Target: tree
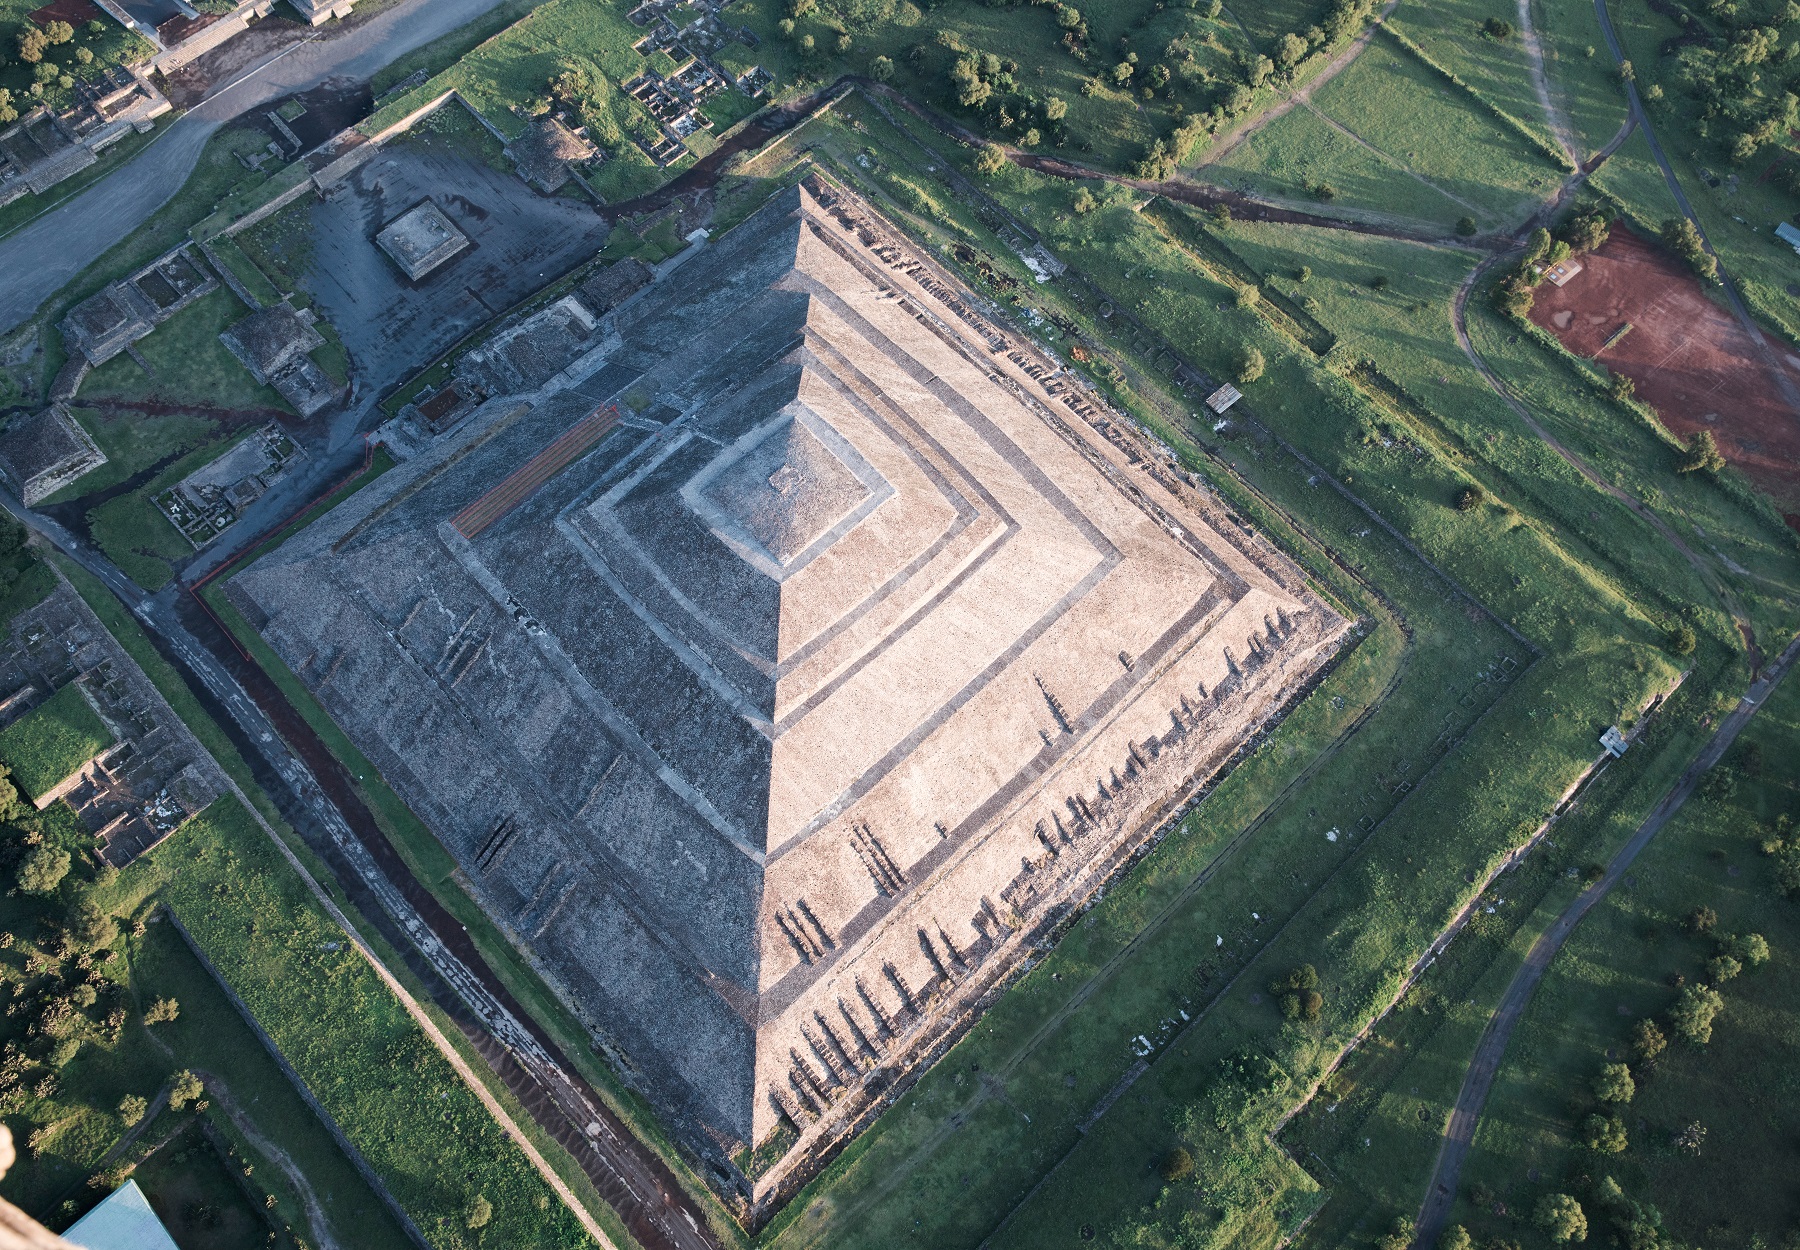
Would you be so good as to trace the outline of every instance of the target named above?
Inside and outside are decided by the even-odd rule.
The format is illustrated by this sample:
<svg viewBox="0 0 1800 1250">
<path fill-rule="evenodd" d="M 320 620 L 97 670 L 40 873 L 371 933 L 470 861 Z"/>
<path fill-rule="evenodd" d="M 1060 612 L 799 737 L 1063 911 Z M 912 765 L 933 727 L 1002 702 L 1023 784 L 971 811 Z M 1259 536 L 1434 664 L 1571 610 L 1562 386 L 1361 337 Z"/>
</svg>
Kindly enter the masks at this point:
<svg viewBox="0 0 1800 1250">
<path fill-rule="evenodd" d="M 797 48 L 804 57 L 811 57 L 816 49 L 816 39 L 811 33 L 800 36 L 797 42 Z"/>
<path fill-rule="evenodd" d="M 1766 940 L 1761 934 L 1751 933 L 1732 937 L 1725 943 L 1725 952 L 1738 960 L 1745 966 L 1752 969 L 1758 968 L 1770 959 L 1770 949 Z"/>
<path fill-rule="evenodd" d="M 17 111 L 12 102 L 12 95 L 10 90 L 0 87 L 0 124 L 7 124 L 17 119 Z"/>
<path fill-rule="evenodd" d="M 95 950 L 109 946 L 117 938 L 117 925 L 113 918 L 88 899 L 83 899 L 76 905 L 70 918 L 69 933 L 77 944 L 90 950 Z"/>
<path fill-rule="evenodd" d="M 1699 1121 L 1693 1121 L 1673 1135 L 1673 1141 L 1677 1148 L 1687 1153 L 1697 1155 L 1700 1151 L 1706 1136 L 1707 1130 Z"/>
<path fill-rule="evenodd" d="M 1715 438 L 1710 430 L 1700 430 L 1695 433 L 1682 460 L 1678 465 L 1678 472 L 1686 473 L 1704 470 L 1708 472 L 1716 473 L 1724 468 L 1726 463 L 1717 446 Z"/>
<path fill-rule="evenodd" d="M 139 1095 L 127 1095 L 121 1099 L 118 1105 L 118 1112 L 126 1127 L 134 1127 L 143 1119 L 148 1110 L 146 1100 Z"/>
<path fill-rule="evenodd" d="M 1235 297 L 1235 305 L 1241 309 L 1253 309 L 1261 302 L 1261 291 L 1257 286 L 1245 284 L 1236 288 Z"/>
<path fill-rule="evenodd" d="M 1743 966 L 1740 961 L 1730 955 L 1719 955 L 1710 960 L 1707 965 L 1708 981 L 1716 987 L 1736 978 L 1742 971 Z"/>
<path fill-rule="evenodd" d="M 817 7 L 817 0 L 788 0 L 786 11 L 788 17 L 796 19 L 803 17 L 815 11 Z"/>
<path fill-rule="evenodd" d="M 1627 1146 L 1626 1127 L 1620 1118 L 1596 1113 L 1588 1116 L 1583 1126 L 1582 1144 L 1597 1153 L 1608 1154 L 1622 1153 Z"/>
<path fill-rule="evenodd" d="M 1610 224 L 1606 215 L 1597 209 L 1574 216 L 1564 228 L 1563 234 L 1571 249 L 1576 252 L 1591 252 L 1604 244 L 1609 236 Z"/>
<path fill-rule="evenodd" d="M 1265 360 L 1260 350 L 1253 346 L 1246 346 L 1239 353 L 1236 380 L 1239 384 L 1249 384 L 1259 379 L 1265 371 Z"/>
<path fill-rule="evenodd" d="M 1677 999 L 1669 1012 L 1670 1024 L 1675 1034 L 1691 1044 L 1703 1045 L 1710 1041 L 1713 1023 L 1724 1007 L 1723 999 L 1716 990 L 1706 986 L 1686 985 L 1678 993 Z"/>
<path fill-rule="evenodd" d="M 985 176 L 993 176 L 1006 166 L 1007 160 L 1004 150 L 997 144 L 989 143 L 983 145 L 977 153 L 974 162 L 974 167 L 977 172 Z"/>
<path fill-rule="evenodd" d="M 31 848 L 19 866 L 17 877 L 18 888 L 30 894 L 44 895 L 54 891 L 68 873 L 70 862 L 69 852 L 46 844 L 40 844 Z"/>
<path fill-rule="evenodd" d="M 35 65 L 42 60 L 44 53 L 49 45 L 49 40 L 43 31 L 28 25 L 17 34 L 16 43 L 19 57 L 22 62 Z"/>
<path fill-rule="evenodd" d="M 1696 647 L 1696 637 L 1692 628 L 1684 624 L 1669 629 L 1665 636 L 1665 647 L 1673 654 L 1679 656 L 1691 655 Z"/>
<path fill-rule="evenodd" d="M 44 29 L 45 36 L 51 45 L 60 45 L 70 42 L 74 36 L 74 30 L 67 21 L 55 20 L 48 23 Z"/>
<path fill-rule="evenodd" d="M 1471 216 L 1463 216 L 1458 221 L 1455 228 L 1458 235 L 1464 237 L 1473 237 L 1478 231 L 1479 227 L 1475 218 Z"/>
<path fill-rule="evenodd" d="M 1628 1067 L 1622 1063 L 1612 1063 L 1603 1066 L 1593 1085 L 1595 1097 L 1603 1102 L 1624 1104 L 1631 1101 L 1637 1089 Z"/>
<path fill-rule="evenodd" d="M 1534 1214 L 1536 1223 L 1547 1232 L 1552 1242 L 1559 1244 L 1586 1241 L 1588 1224 L 1585 1213 L 1577 1200 L 1569 1194 L 1557 1193 L 1544 1196 L 1538 1203 Z"/>
<path fill-rule="evenodd" d="M 1684 924 L 1689 932 L 1698 935 L 1707 935 L 1712 933 L 1716 927 L 1718 918 L 1716 912 L 1708 906 L 1702 906 L 1694 909 L 1685 919 Z"/>
<path fill-rule="evenodd" d="M 1548 253 L 1552 245 L 1552 239 L 1548 230 L 1541 227 L 1532 232 L 1528 239 L 1523 259 L 1525 265 L 1535 264 Z"/>
<path fill-rule="evenodd" d="M 1635 382 L 1628 376 L 1621 373 L 1611 373 L 1608 384 L 1608 394 L 1617 402 L 1624 403 L 1630 400 L 1635 394 Z"/>
<path fill-rule="evenodd" d="M 152 1025 L 176 1020 L 179 1015 L 179 1005 L 176 999 L 169 997 L 155 999 L 144 1011 L 143 1017 L 146 1025 Z"/>
<path fill-rule="evenodd" d="M 1398 1216 L 1393 1222 L 1388 1233 L 1376 1239 L 1376 1250 L 1409 1250 L 1416 1230 L 1412 1220 L 1404 1216 Z"/>
<path fill-rule="evenodd" d="M 877 82 L 886 83 L 892 79 L 895 67 L 893 61 L 885 55 L 876 56 L 871 65 L 871 75 Z"/>
<path fill-rule="evenodd" d="M 204 1084 L 192 1071 L 184 1070 L 173 1076 L 170 1088 L 169 1105 L 174 1110 L 180 1110 L 204 1096 Z"/>
<path fill-rule="evenodd" d="M 1289 31 L 1280 41 L 1275 59 L 1276 65 L 1283 71 L 1290 70 L 1307 54 L 1308 48 L 1304 39 Z"/>
<path fill-rule="evenodd" d="M 470 1202 L 466 1217 L 466 1225 L 471 1230 L 479 1230 L 487 1226 L 492 1221 L 493 1209 L 491 1202 L 483 1195 L 477 1194 Z"/>
<path fill-rule="evenodd" d="M 1437 1250 L 1473 1250 L 1473 1240 L 1467 1229 L 1460 1224 L 1451 1226 L 1440 1237 L 1437 1244 Z"/>
<path fill-rule="evenodd" d="M 1165 1182 L 1175 1183 L 1192 1175 L 1195 1169 L 1195 1163 L 1191 1154 L 1186 1148 L 1178 1146 L 1170 1151 L 1162 1160 L 1160 1166 L 1160 1173 Z"/>
<path fill-rule="evenodd" d="M 1667 1047 L 1667 1038 L 1652 1020 L 1644 1019 L 1639 1021 L 1634 1030 L 1632 1040 L 1633 1051 L 1641 1066 L 1651 1066 Z"/>
<path fill-rule="evenodd" d="M 1479 485 L 1466 485 L 1457 492 L 1454 502 L 1457 511 L 1467 513 L 1477 508 L 1486 500 L 1485 492 Z"/>
<path fill-rule="evenodd" d="M 1704 278 L 1712 278 L 1716 272 L 1716 261 L 1706 249 L 1697 229 L 1690 220 L 1684 217 L 1666 219 L 1662 226 L 1661 236 L 1665 244 L 1690 264 L 1697 274 Z"/>
<path fill-rule="evenodd" d="M 1099 202 L 1089 189 L 1081 186 L 1076 192 L 1073 202 L 1074 211 L 1078 214 L 1086 214 L 1095 210 Z"/>
<path fill-rule="evenodd" d="M 1053 95 L 1046 98 L 1043 107 L 1043 114 L 1046 120 L 1052 122 L 1062 120 L 1067 114 L 1067 103 L 1061 98 Z"/>
<path fill-rule="evenodd" d="M 834 42 L 835 51 L 840 56 L 847 55 L 853 45 L 852 37 L 846 32 L 840 32 Z"/>
<path fill-rule="evenodd" d="M 1515 30 L 1511 23 L 1495 17 L 1489 17 L 1481 23 L 1481 31 L 1487 38 L 1497 41 L 1506 41 L 1514 36 Z"/>
</svg>

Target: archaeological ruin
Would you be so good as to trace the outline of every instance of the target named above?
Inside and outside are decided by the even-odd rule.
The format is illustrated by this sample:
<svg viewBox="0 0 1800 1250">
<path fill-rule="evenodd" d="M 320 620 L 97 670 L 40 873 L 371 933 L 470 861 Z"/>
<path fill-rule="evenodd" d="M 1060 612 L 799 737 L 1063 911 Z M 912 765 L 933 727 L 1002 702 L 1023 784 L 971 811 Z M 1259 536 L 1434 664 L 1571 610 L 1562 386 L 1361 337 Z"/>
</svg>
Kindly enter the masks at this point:
<svg viewBox="0 0 1800 1250">
<path fill-rule="evenodd" d="M 488 394 L 471 414 L 391 442 L 402 463 L 229 582 L 228 595 L 452 853 L 481 904 L 736 1198 L 756 1213 L 779 1202 L 965 1028 L 1048 932 L 1150 843 L 1188 799 L 1309 686 L 1349 632 L 1293 564 L 921 248 L 855 197 L 815 173 L 612 308 L 569 317 L 558 367 L 515 371 L 532 390 Z M 744 1145 L 787 1144 L 781 1163 L 748 1178 L 729 1161 Z"/>
</svg>

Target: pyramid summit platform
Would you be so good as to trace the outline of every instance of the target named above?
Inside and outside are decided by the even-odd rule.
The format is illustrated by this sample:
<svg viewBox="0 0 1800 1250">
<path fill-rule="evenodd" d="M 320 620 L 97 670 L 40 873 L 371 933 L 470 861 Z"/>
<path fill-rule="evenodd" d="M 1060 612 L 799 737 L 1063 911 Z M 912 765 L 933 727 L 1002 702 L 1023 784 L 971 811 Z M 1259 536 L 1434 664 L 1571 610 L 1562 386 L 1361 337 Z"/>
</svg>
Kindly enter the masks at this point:
<svg viewBox="0 0 1800 1250">
<path fill-rule="evenodd" d="M 1348 629 L 1288 563 L 869 206 L 815 174 L 603 318 L 589 351 L 536 392 L 497 398 L 231 581 L 228 594 L 456 858 L 480 903 L 715 1172 L 714 1180 L 759 1210 L 779 1201 L 969 1023 L 1044 933 L 1140 852 L 1194 791 L 1309 685 Z M 752 1182 L 729 1159 L 791 1124 L 795 1140 L 782 1162 Z"/>
</svg>

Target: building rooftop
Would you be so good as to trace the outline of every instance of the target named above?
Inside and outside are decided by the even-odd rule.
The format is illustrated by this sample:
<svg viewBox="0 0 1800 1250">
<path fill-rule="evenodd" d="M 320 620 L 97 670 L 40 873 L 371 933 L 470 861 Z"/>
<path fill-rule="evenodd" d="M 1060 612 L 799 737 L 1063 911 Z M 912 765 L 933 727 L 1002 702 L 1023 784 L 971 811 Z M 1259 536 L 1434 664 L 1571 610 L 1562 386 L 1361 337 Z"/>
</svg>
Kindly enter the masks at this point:
<svg viewBox="0 0 1800 1250">
<path fill-rule="evenodd" d="M 393 221 L 376 236 L 376 244 L 414 281 L 421 279 L 470 246 L 469 240 L 431 199 L 427 199 Z"/>
<path fill-rule="evenodd" d="M 128 1180 L 62 1234 L 63 1239 L 85 1250 L 178 1250 L 177 1245 L 168 1233 L 135 1180 Z"/>
<path fill-rule="evenodd" d="M 1057 917 L 1099 887 L 1332 653 L 1346 625 L 1308 590 L 1299 572 L 1166 469 L 1060 382 L 1053 362 L 981 312 L 981 300 L 859 201 L 817 177 L 785 193 L 615 314 L 617 338 L 560 391 L 490 399 L 477 413 L 231 581 L 227 591 L 458 859 L 484 909 L 533 954 L 552 986 L 632 1069 L 681 1135 L 718 1161 L 791 1120 L 807 1144 L 830 1140 L 960 1026 Z"/>
<path fill-rule="evenodd" d="M 545 114 L 530 122 L 522 135 L 507 146 L 507 154 L 513 159 L 518 174 L 528 182 L 547 192 L 556 192 L 570 180 L 569 164 L 593 160 L 599 154 L 596 146 L 583 136 L 575 133 L 555 117 Z"/>
</svg>

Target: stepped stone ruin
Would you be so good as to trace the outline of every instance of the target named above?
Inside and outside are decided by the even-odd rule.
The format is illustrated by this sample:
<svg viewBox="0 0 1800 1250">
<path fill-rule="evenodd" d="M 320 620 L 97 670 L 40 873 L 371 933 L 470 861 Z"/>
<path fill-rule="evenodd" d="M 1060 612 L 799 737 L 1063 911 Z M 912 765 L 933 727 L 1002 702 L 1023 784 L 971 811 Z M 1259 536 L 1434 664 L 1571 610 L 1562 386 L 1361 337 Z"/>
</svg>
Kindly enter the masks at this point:
<svg viewBox="0 0 1800 1250">
<path fill-rule="evenodd" d="M 1283 556 L 1092 399 L 1090 392 L 858 199 L 814 174 L 597 323 L 572 362 L 531 392 L 496 398 L 229 583 L 230 596 L 454 854 L 473 893 L 753 1219 L 773 1209 L 969 1024 L 1036 943 L 1152 841 L 1173 814 L 1315 680 L 1349 628 Z M 729 1162 L 745 1145 L 787 1144 L 781 1162 L 751 1178 Z"/>
</svg>

